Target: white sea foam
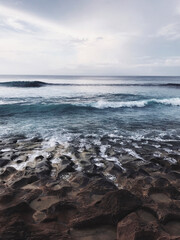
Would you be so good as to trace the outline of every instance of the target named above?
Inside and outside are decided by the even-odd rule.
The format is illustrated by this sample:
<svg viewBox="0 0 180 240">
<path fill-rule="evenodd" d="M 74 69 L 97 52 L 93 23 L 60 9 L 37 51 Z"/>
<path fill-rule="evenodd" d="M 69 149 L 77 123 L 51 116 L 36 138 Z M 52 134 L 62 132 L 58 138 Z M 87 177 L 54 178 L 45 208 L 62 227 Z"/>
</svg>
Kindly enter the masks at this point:
<svg viewBox="0 0 180 240">
<path fill-rule="evenodd" d="M 135 107 L 144 107 L 147 103 L 147 101 L 145 100 L 141 101 L 135 101 L 119 102 L 113 102 L 103 101 L 99 101 L 95 103 L 92 103 L 89 105 L 95 108 L 101 109 L 108 108 L 117 108 L 130 107 L 128 108 Z"/>
<path fill-rule="evenodd" d="M 150 99 L 131 101 L 110 101 L 100 100 L 96 102 L 92 102 L 76 103 L 73 104 L 74 106 L 91 107 L 99 109 L 114 108 L 132 108 L 134 107 L 141 108 L 154 103 L 166 105 L 180 106 L 180 98 L 159 99 L 153 98 L 154 99 Z M 37 102 L 32 101 L 32 98 L 30 103 L 24 100 L 20 99 L 13 100 L 9 100 L 3 99 L 4 100 L 0 100 L 0 105 L 20 104 L 24 103 L 27 105 L 36 104 Z M 53 104 L 58 104 L 60 103 L 54 100 L 52 103 Z M 42 102 L 42 101 L 39 103 L 43 104 L 47 104 L 47 102 Z"/>
<path fill-rule="evenodd" d="M 94 164 L 98 167 L 104 167 L 105 166 L 104 163 L 100 163 L 102 162 Z"/>
<path fill-rule="evenodd" d="M 153 156 L 156 157 L 161 157 L 161 153 L 159 152 L 154 152 Z"/>
<path fill-rule="evenodd" d="M 177 160 L 173 158 L 169 157 L 165 157 L 164 160 L 165 160 L 172 164 L 176 164 L 177 162 Z"/>
<path fill-rule="evenodd" d="M 134 151 L 132 149 L 124 148 L 125 151 L 130 155 L 138 159 L 145 160 L 140 156 Z"/>
<path fill-rule="evenodd" d="M 93 107 L 98 109 L 115 108 L 131 108 L 136 107 L 141 108 L 153 103 L 161 104 L 166 105 L 180 106 L 180 98 L 172 98 L 168 99 L 150 99 L 146 100 L 132 101 L 123 101 L 119 102 L 109 101 L 100 100 L 96 102 L 84 103 L 79 104 L 75 104 L 73 105 L 80 106 L 86 106 Z"/>
<path fill-rule="evenodd" d="M 8 100 L 0 100 L 0 105 L 9 105 L 14 104 L 25 103 L 25 100 L 10 100 L 12 101 Z"/>
<path fill-rule="evenodd" d="M 26 167 L 28 166 L 33 167 L 35 167 L 36 163 L 35 158 L 41 155 L 46 158 L 48 155 L 48 153 L 42 150 L 37 150 L 32 153 L 28 154 L 28 160 L 24 162 L 19 163 L 13 162 L 9 162 L 11 163 L 6 166 L 10 166 L 13 167 L 17 170 L 22 170 Z"/>
<path fill-rule="evenodd" d="M 100 148 L 101 156 L 102 158 L 106 158 L 107 156 L 106 151 L 108 147 L 111 147 L 108 145 L 101 145 Z"/>
<path fill-rule="evenodd" d="M 168 105 L 180 106 L 180 98 L 170 98 L 172 99 L 168 99 L 154 100 L 154 102 L 155 102 L 163 104 Z"/>
<path fill-rule="evenodd" d="M 54 164 L 60 164 L 61 163 L 61 159 L 59 158 L 55 158 L 51 160 L 51 163 Z"/>
<path fill-rule="evenodd" d="M 8 152 L 12 150 L 11 148 L 4 148 L 6 149 L 1 149 L 1 152 Z"/>
</svg>

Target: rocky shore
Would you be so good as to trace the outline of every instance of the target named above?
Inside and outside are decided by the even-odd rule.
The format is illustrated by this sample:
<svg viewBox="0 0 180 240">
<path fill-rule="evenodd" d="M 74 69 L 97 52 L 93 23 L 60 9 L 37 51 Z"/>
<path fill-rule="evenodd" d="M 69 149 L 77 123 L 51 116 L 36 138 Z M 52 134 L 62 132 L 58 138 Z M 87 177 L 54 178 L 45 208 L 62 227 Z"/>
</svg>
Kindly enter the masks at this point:
<svg viewBox="0 0 180 240">
<path fill-rule="evenodd" d="M 179 142 L 167 142 L 173 146 L 174 152 L 162 150 L 160 155 L 155 154 L 157 149 L 152 141 L 148 147 L 142 143 L 141 147 L 137 147 L 136 154 L 132 154 L 131 148 L 126 147 L 126 151 L 120 152 L 120 143 L 115 142 L 108 143 L 105 136 L 101 141 L 106 148 L 99 145 L 81 146 L 70 144 L 66 146 L 58 143 L 51 146 L 44 144 L 41 138 L 28 139 L 19 137 L 0 140 L 0 240 L 54 240 L 58 239 L 67 240 L 164 240 L 180 240 L 180 151 Z M 160 143 L 159 149 L 166 149 L 166 143 Z M 135 147 L 136 143 L 128 143 Z"/>
</svg>

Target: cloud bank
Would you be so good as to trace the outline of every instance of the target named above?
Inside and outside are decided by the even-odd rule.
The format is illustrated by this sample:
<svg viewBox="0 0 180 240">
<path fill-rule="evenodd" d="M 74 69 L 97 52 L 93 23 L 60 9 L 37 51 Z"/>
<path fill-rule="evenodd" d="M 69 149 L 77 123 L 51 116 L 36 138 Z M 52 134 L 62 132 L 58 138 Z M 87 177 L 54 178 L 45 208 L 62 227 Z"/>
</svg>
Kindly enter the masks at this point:
<svg viewBox="0 0 180 240">
<path fill-rule="evenodd" d="M 33 1 L 23 0 L 5 0 L 7 1 L 0 0 L 0 74 L 63 74 L 71 75 L 75 74 L 80 75 L 180 75 L 180 0 L 161 0 L 157 1 L 135 0 L 97 0 L 99 1 L 91 0 L 69 0 L 65 1 L 59 0 L 50 1 L 46 0 Z"/>
</svg>

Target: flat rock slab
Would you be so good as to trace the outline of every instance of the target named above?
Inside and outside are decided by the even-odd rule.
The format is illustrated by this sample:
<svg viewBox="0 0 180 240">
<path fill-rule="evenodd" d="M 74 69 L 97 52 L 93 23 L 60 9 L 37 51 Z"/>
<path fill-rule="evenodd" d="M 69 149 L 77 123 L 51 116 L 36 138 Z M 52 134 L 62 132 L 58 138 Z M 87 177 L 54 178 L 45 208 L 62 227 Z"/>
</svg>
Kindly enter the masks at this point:
<svg viewBox="0 0 180 240">
<path fill-rule="evenodd" d="M 179 221 L 173 220 L 175 221 L 170 221 L 166 224 L 165 224 L 164 228 L 166 232 L 167 231 L 170 235 L 176 236 L 179 236 L 179 240 L 180 238 L 180 219 Z"/>
<path fill-rule="evenodd" d="M 143 217 L 143 218 L 138 216 L 138 214 L 134 212 L 125 217 L 123 220 L 118 223 L 117 230 L 117 240 L 158 240 L 162 239 L 165 240 L 169 240 L 171 239 L 169 235 L 169 234 L 162 230 L 161 226 L 158 224 L 156 220 L 152 221 L 149 221 L 149 213 L 146 213 L 146 221 L 143 220 L 144 216 Z M 147 219 L 147 215 L 148 217 L 148 222 Z"/>
<path fill-rule="evenodd" d="M 72 229 L 70 232 L 71 239 L 76 240 L 116 240 L 116 229 L 117 228 L 106 225 L 108 226 L 104 226 L 96 228 L 87 228 L 82 230 Z"/>
<path fill-rule="evenodd" d="M 151 197 L 155 202 L 160 203 L 170 203 L 171 201 L 171 200 L 166 194 L 162 193 L 154 193 L 150 195 L 150 199 Z"/>
<path fill-rule="evenodd" d="M 37 211 L 41 211 L 47 209 L 54 204 L 58 202 L 59 202 L 59 197 L 55 196 L 43 196 L 45 197 L 41 197 L 37 198 L 31 202 L 30 206 L 32 206 L 30 207 Z"/>
</svg>

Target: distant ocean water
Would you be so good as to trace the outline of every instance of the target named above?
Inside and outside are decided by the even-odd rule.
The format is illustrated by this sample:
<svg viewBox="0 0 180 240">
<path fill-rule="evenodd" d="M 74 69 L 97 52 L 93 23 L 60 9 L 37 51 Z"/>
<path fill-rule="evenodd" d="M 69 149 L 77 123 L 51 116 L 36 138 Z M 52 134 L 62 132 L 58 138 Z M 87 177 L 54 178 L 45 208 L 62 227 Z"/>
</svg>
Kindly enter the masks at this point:
<svg viewBox="0 0 180 240">
<path fill-rule="evenodd" d="M 0 139 L 21 135 L 30 138 L 35 136 L 39 136 L 51 143 L 56 142 L 66 143 L 70 141 L 79 141 L 87 145 L 92 141 L 100 145 L 103 138 L 109 139 L 106 145 L 116 141 L 125 144 L 141 141 L 149 143 L 149 141 L 157 141 L 157 146 L 159 141 L 180 141 L 180 77 L 94 77 L 72 76 L 0 76 Z"/>
</svg>

